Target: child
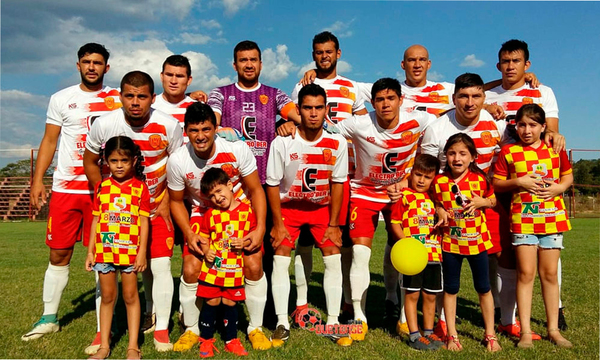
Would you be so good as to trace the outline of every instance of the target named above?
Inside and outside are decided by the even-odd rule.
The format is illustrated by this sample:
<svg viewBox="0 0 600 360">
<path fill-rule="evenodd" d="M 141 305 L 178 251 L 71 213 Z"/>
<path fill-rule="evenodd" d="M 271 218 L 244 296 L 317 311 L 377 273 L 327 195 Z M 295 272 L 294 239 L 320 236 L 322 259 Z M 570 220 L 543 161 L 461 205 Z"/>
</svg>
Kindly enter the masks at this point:
<svg viewBox="0 0 600 360">
<path fill-rule="evenodd" d="M 110 177 L 98 183 L 94 193 L 93 217 L 88 253 L 85 264 L 87 271 L 97 270 L 102 298 L 100 309 L 100 323 L 101 345 L 97 352 L 89 359 L 106 359 L 110 354 L 110 332 L 114 306 L 117 296 L 117 271 L 121 272 L 123 297 L 127 310 L 129 341 L 127 352 L 127 359 L 138 359 L 142 356 L 138 346 L 138 335 L 140 319 L 140 307 L 137 283 L 137 273 L 146 269 L 146 252 L 150 204 L 149 192 L 144 182 L 142 159 L 140 149 L 128 136 L 117 136 L 108 140 L 104 150 L 105 160 L 111 173 Z"/>
<path fill-rule="evenodd" d="M 516 130 L 521 142 L 503 147 L 495 167 L 494 186 L 503 191 L 512 191 L 511 212 L 511 229 L 517 262 L 517 303 L 521 325 L 521 336 L 518 346 L 522 348 L 533 348 L 532 333 L 530 322 L 533 284 L 537 265 L 539 269 L 543 297 L 546 310 L 548 333 L 550 340 L 560 347 L 572 347 L 571 343 L 562 336 L 558 328 L 558 310 L 559 292 L 557 274 L 557 268 L 562 246 L 563 232 L 571 229 L 562 195 L 571 185 L 573 181 L 572 169 L 564 150 L 557 154 L 541 140 L 546 126 L 544 109 L 535 104 L 526 104 L 519 109 L 516 116 Z"/>
<path fill-rule="evenodd" d="M 434 205 L 428 194 L 432 182 L 438 173 L 440 166 L 439 160 L 432 155 L 421 154 L 416 157 L 412 170 L 408 178 L 409 188 L 402 189 L 400 200 L 394 204 L 392 210 L 391 227 L 395 240 L 412 237 L 424 243 L 428 251 L 429 261 L 425 269 L 419 274 L 412 276 L 403 275 L 402 283 L 405 290 L 404 307 L 409 330 L 409 346 L 414 349 L 421 350 L 437 350 L 444 345 L 440 338 L 433 333 L 433 329 L 436 306 L 436 293 L 442 292 L 441 271 L 441 250 L 438 238 L 435 233 L 435 214 Z M 421 292 L 422 294 L 423 328 L 423 337 L 420 333 L 417 322 L 417 303 Z"/>
<path fill-rule="evenodd" d="M 201 250 L 205 254 L 198 282 L 197 296 L 205 299 L 200 315 L 200 358 L 214 357 L 214 336 L 217 309 L 219 305 L 223 303 L 223 317 L 225 331 L 224 338 L 226 351 L 242 356 L 249 355 L 237 337 L 237 323 L 238 319 L 237 302 L 245 300 L 242 245 L 242 239 L 256 228 L 256 219 L 252 209 L 249 205 L 234 198 L 232 183 L 226 172 L 219 168 L 212 168 L 204 173 L 201 182 L 201 193 L 209 199 L 216 208 L 210 209 L 204 214 L 203 221 L 200 227 L 200 236 L 206 239 L 200 243 Z"/>
<path fill-rule="evenodd" d="M 457 294 L 459 290 L 461 268 L 463 259 L 467 259 L 471 268 L 475 290 L 478 294 L 485 327 L 484 341 L 489 352 L 501 351 L 494 329 L 494 304 L 490 286 L 487 250 L 492 247 L 489 233 L 486 227 L 484 209 L 494 207 L 496 202 L 493 190 L 482 170 L 478 168 L 475 162 L 477 152 L 475 144 L 471 137 L 463 133 L 458 133 L 449 138 L 444 148 L 447 161 L 445 172 L 434 179 L 435 197 L 437 204 L 437 213 L 444 226 L 443 243 L 442 241 L 443 260 L 444 307 L 448 333 L 447 346 L 448 350 L 456 351 L 463 350 L 458 338 L 455 321 Z"/>
</svg>

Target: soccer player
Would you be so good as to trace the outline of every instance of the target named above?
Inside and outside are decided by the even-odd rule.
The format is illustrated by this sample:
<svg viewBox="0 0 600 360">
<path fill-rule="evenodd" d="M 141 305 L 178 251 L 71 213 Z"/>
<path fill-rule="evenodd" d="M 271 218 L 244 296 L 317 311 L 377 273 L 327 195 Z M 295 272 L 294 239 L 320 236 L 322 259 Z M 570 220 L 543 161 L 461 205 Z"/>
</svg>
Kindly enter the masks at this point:
<svg viewBox="0 0 600 360">
<path fill-rule="evenodd" d="M 544 110 L 546 114 L 547 133 L 558 132 L 559 125 L 557 101 L 551 88 L 543 85 L 533 88 L 525 79 L 525 72 L 530 68 L 529 52 L 527 42 L 513 39 L 502 44 L 498 54 L 497 69 L 502 73 L 502 84 L 486 92 L 486 103 L 501 105 L 504 110 L 508 129 L 511 136 L 510 142 L 519 141 L 515 129 L 515 116 L 519 108 L 524 104 L 533 103 L 540 105 Z M 514 336 L 518 337 L 520 332 L 520 325 L 515 316 L 516 304 L 516 266 L 514 252 L 511 245 L 507 243 L 503 250 L 498 269 L 498 283 L 500 296 L 501 316 L 499 331 Z M 562 330 L 566 330 L 567 326 L 564 316 L 562 301 L 559 303 L 559 326 Z M 506 196 L 499 196 L 501 203 L 508 205 L 510 198 Z M 558 272 L 559 288 L 561 281 L 561 263 L 559 258 Z M 556 150 L 564 145 L 555 141 L 552 147 Z"/>
<path fill-rule="evenodd" d="M 147 74 L 140 71 L 133 71 L 126 74 L 121 81 L 121 101 L 123 105 L 122 111 L 112 112 L 96 120 L 90 130 L 85 145 L 85 152 L 83 157 L 84 171 L 93 186 L 103 178 L 98 164 L 99 154 L 103 144 L 113 136 L 122 135 L 128 136 L 140 147 L 144 159 L 143 164 L 151 199 L 151 218 L 148 251 L 149 264 L 155 284 L 153 297 L 155 301 L 162 297 L 156 309 L 159 322 L 154 333 L 154 344 L 157 351 L 168 351 L 172 349 L 167 328 L 170 309 L 162 305 L 170 303 L 165 297 L 173 295 L 173 284 L 171 276 L 170 261 L 173 251 L 174 234 L 170 216 L 168 196 L 166 185 L 166 165 L 168 156 L 183 144 L 181 128 L 171 116 L 150 108 L 155 99 L 153 79 Z"/>
<path fill-rule="evenodd" d="M 290 288 L 289 267 L 291 259 L 291 252 L 300 233 L 300 227 L 307 225 L 323 255 L 324 269 L 323 287 L 327 305 L 327 325 L 339 324 L 338 318 L 342 293 L 342 280 L 340 248 L 342 244 L 339 218 L 342 205 L 344 181 L 347 181 L 348 171 L 347 148 L 346 141 L 341 135 L 328 133 L 323 130 L 323 124 L 327 111 L 325 90 L 317 84 L 311 84 L 304 87 L 299 91 L 297 108 L 301 118 L 301 122 L 295 137 L 277 137 L 272 141 L 267 168 L 267 192 L 273 220 L 273 227 L 271 233 L 271 241 L 275 251 L 271 284 L 277 319 L 277 327 L 272 336 L 273 347 L 281 346 L 290 336 L 290 324 L 288 320 L 288 304 Z M 352 341 L 349 337 L 336 338 L 337 343 L 343 346 L 349 346 Z"/>
<path fill-rule="evenodd" d="M 22 340 L 27 341 L 39 338 L 46 334 L 58 331 L 59 325 L 57 315 L 61 297 L 69 278 L 69 267 L 75 243 L 80 240 L 83 232 L 83 242 L 87 247 L 92 216 L 92 198 L 93 186 L 89 184 L 83 170 L 83 152 L 89 127 L 96 118 L 121 106 L 118 91 L 103 85 L 104 75 L 111 69 L 108 63 L 109 53 L 104 46 L 96 43 L 87 43 L 78 50 L 78 61 L 76 65 L 81 77 L 81 83 L 64 89 L 52 95 L 48 108 L 45 132 L 39 148 L 31 189 L 30 200 L 33 207 L 41 208 L 46 202 L 47 196 L 42 177 L 52 162 L 59 138 L 61 138 L 58 153 L 57 170 L 54 172 L 46 238 L 46 243 L 50 249 L 49 264 L 44 278 L 43 293 L 44 310 L 42 316 L 29 332 L 22 336 Z M 100 345 L 99 320 L 96 338 L 86 353 L 91 354 L 95 353 Z M 97 316 L 99 316 L 100 296 L 97 288 L 96 302 Z"/>
<path fill-rule="evenodd" d="M 333 123 L 337 123 L 353 115 L 363 115 L 368 113 L 365 107 L 356 82 L 340 75 L 337 72 L 337 62 L 341 55 L 338 38 L 330 32 L 324 31 L 314 36 L 312 43 L 312 55 L 316 66 L 314 83 L 325 89 L 328 109 L 325 118 Z M 307 307 L 307 298 L 308 284 L 312 270 L 312 239 L 301 231 L 300 239 L 298 244 L 294 263 L 297 292 L 296 308 L 297 312 Z M 341 249 L 344 297 L 344 309 L 345 317 L 351 318 L 352 305 L 349 278 L 349 273 L 352 257 L 351 242 L 347 228 L 343 228 L 343 245 Z M 342 209 L 344 221 L 348 214 L 350 190 L 348 181 L 344 186 Z M 350 177 L 354 175 L 355 164 L 354 149 L 350 141 L 348 145 L 349 173 Z M 295 87 L 291 95 L 293 101 L 297 104 L 299 91 L 304 87 L 301 81 Z"/>
<path fill-rule="evenodd" d="M 295 106 L 289 97 L 281 90 L 267 86 L 259 82 L 259 76 L 262 68 L 261 53 L 258 45 L 254 42 L 246 40 L 239 43 L 235 46 L 233 53 L 233 68 L 238 74 L 236 83 L 216 88 L 209 95 L 207 104 L 214 110 L 219 126 L 233 128 L 241 132 L 245 138 L 248 145 L 256 157 L 259 177 L 263 185 L 266 178 L 266 168 L 270 144 L 276 135 L 276 118 L 278 114 L 283 118 L 299 123 L 299 117 L 295 110 Z M 246 273 L 246 305 L 248 309 L 250 320 L 248 328 L 248 335 L 254 349 L 268 350 L 271 346 L 270 340 L 264 335 L 261 327 L 267 296 L 267 281 L 262 268 L 262 254 L 259 250 L 263 239 L 258 237 L 259 232 L 253 232 L 252 237 L 252 243 L 251 250 L 256 251 L 256 262 L 252 262 L 252 266 L 257 266 Z"/>
<path fill-rule="evenodd" d="M 180 299 L 183 309 L 186 331 L 174 345 L 174 351 L 185 351 L 191 349 L 198 340 L 200 333 L 198 322 L 200 311 L 196 305 L 197 280 L 202 266 L 202 251 L 197 243 L 200 239 L 198 232 L 204 214 L 210 206 L 210 200 L 201 196 L 200 182 L 204 172 L 211 168 L 217 167 L 225 170 L 231 179 L 236 197 L 243 200 L 246 196 L 245 191 L 250 199 L 257 219 L 257 229 L 244 238 L 244 273 L 246 278 L 251 277 L 255 279 L 262 277 L 260 243 L 252 240 L 256 238 L 262 239 L 265 231 L 266 201 L 258 173 L 255 158 L 249 147 L 242 141 L 232 142 L 216 137 L 217 123 L 216 116 L 208 104 L 194 103 L 187 109 L 185 117 L 185 130 L 190 142 L 173 153 L 168 162 L 167 173 L 172 215 L 182 231 L 186 240 L 183 255 L 184 263 L 183 274 L 181 278 Z M 257 297 L 257 293 L 249 291 L 256 289 L 256 279 L 252 290 L 247 281 L 245 285 L 247 301 L 250 295 Z M 191 203 L 191 213 L 185 208 L 184 199 Z M 267 338 L 266 343 L 270 346 L 270 342 Z M 262 320 L 262 312 L 259 314 Z"/>
</svg>

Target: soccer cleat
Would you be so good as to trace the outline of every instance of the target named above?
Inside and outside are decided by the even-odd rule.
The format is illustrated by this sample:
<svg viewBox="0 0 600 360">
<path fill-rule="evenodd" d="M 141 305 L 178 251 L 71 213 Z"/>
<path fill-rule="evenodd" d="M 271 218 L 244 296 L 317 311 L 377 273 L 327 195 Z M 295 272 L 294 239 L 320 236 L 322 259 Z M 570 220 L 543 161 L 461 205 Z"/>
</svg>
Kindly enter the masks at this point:
<svg viewBox="0 0 600 360">
<path fill-rule="evenodd" d="M 431 342 L 425 337 L 421 336 L 421 337 L 413 341 L 409 340 L 408 343 L 409 347 L 415 350 L 427 351 L 430 350 L 436 350 L 439 348 Z"/>
<path fill-rule="evenodd" d="M 93 355 L 97 352 L 101 345 L 101 336 L 100 332 L 97 332 L 95 337 L 91 344 L 87 347 L 84 349 L 85 354 L 89 355 Z"/>
<path fill-rule="evenodd" d="M 285 328 L 284 325 L 278 325 L 271 337 L 271 342 L 273 347 L 279 347 L 283 345 L 289 338 L 290 334 L 290 330 Z"/>
<path fill-rule="evenodd" d="M 159 352 L 164 352 L 173 350 L 173 345 L 174 344 L 170 343 L 168 331 L 167 329 L 163 330 L 159 330 L 154 332 L 154 342 L 155 350 Z"/>
<path fill-rule="evenodd" d="M 363 325 L 360 327 L 360 331 L 354 332 L 356 333 L 351 333 L 350 336 L 351 340 L 356 341 L 363 341 L 365 338 L 365 336 L 368 331 L 368 327 L 366 322 L 359 319 L 360 320 L 355 321 L 356 326 L 357 325 Z"/>
<path fill-rule="evenodd" d="M 199 355 L 202 358 L 214 357 L 214 351 L 212 350 L 216 350 L 218 354 L 219 352 L 215 345 L 214 346 L 215 339 L 213 338 L 207 340 L 200 338 L 199 339 L 200 344 Z"/>
<path fill-rule="evenodd" d="M 406 335 L 407 337 L 410 333 L 410 331 L 406 322 L 403 323 L 399 321 L 396 324 L 396 330 L 397 334 L 402 335 Z"/>
<path fill-rule="evenodd" d="M 351 345 L 353 341 L 352 338 L 348 336 L 344 336 L 344 337 L 337 338 L 335 341 L 337 345 L 344 347 L 352 346 Z"/>
<path fill-rule="evenodd" d="M 564 314 L 564 307 L 560 307 L 562 308 L 559 308 L 558 321 L 558 326 L 559 330 L 564 331 L 566 331 L 568 328 Z"/>
<path fill-rule="evenodd" d="M 445 348 L 445 342 L 434 333 L 431 334 L 426 336 L 426 337 L 434 346 L 436 350 L 441 348 Z"/>
<path fill-rule="evenodd" d="M 290 317 L 292 318 L 292 323 L 294 327 L 300 327 L 299 322 L 299 316 L 302 311 L 303 310 L 308 309 L 308 304 L 304 304 L 306 305 L 297 306 L 295 310 L 291 313 Z"/>
<path fill-rule="evenodd" d="M 251 343 L 254 350 L 267 350 L 272 347 L 271 341 L 266 337 L 260 328 L 255 328 L 248 336 L 249 340 Z"/>
<path fill-rule="evenodd" d="M 236 338 L 231 340 L 225 344 L 225 351 L 232 353 L 239 356 L 247 356 L 249 352 L 247 352 L 238 338 Z"/>
<path fill-rule="evenodd" d="M 385 304 L 385 311 L 383 319 L 385 329 L 387 329 L 390 334 L 394 332 L 396 325 L 399 319 L 399 311 L 398 306 L 391 301 L 386 299 Z"/>
<path fill-rule="evenodd" d="M 32 330 L 22 336 L 21 339 L 24 341 L 28 341 L 40 338 L 47 334 L 58 332 L 60 327 L 58 321 L 48 321 L 43 317 L 39 321 L 35 323 Z"/>
<path fill-rule="evenodd" d="M 521 327 L 519 321 L 517 321 L 513 324 L 507 325 L 499 325 L 498 328 L 498 332 L 508 336 L 517 337 L 515 338 L 520 338 Z M 538 334 L 534 332 L 533 331 L 531 335 L 533 341 L 541 340 L 541 336 Z"/>
<path fill-rule="evenodd" d="M 435 328 L 434 329 L 434 333 L 441 341 L 445 342 L 447 339 L 447 326 L 445 321 L 441 320 L 439 320 Z"/>
<path fill-rule="evenodd" d="M 173 346 L 173 350 L 177 352 L 182 352 L 190 350 L 199 340 L 199 336 L 191 331 L 192 330 L 188 330 L 182 335 L 180 337 L 177 341 Z"/>
<path fill-rule="evenodd" d="M 145 334 L 152 333 L 155 329 L 156 320 L 156 316 L 154 313 L 150 314 L 145 312 L 144 316 L 144 320 L 141 326 L 140 330 Z"/>
</svg>

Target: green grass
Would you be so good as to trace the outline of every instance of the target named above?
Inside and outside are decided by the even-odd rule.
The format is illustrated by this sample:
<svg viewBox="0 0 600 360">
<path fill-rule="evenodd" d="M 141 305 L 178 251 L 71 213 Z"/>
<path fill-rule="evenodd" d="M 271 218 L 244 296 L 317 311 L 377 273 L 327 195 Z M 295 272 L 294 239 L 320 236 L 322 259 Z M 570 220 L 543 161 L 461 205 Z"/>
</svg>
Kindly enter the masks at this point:
<svg viewBox="0 0 600 360">
<path fill-rule="evenodd" d="M 545 339 L 536 343 L 533 351 L 520 351 L 511 340 L 502 336 L 498 337 L 505 350 L 495 355 L 487 354 L 480 342 L 483 337 L 482 322 L 477 303 L 477 296 L 472 286 L 470 270 L 466 264 L 463 270 L 462 287 L 459 297 L 458 312 L 464 322 L 458 328 L 465 351 L 458 354 L 444 351 L 428 354 L 414 352 L 404 343 L 392 338 L 381 329 L 382 323 L 384 291 L 382 273 L 382 258 L 385 232 L 381 226 L 376 235 L 371 262 L 371 284 L 368 297 L 367 314 L 370 326 L 366 341 L 354 344 L 349 348 L 340 348 L 328 340 L 303 330 L 293 330 L 290 340 L 284 347 L 263 352 L 253 351 L 241 331 L 240 336 L 250 354 L 249 358 L 319 359 L 324 358 L 347 359 L 396 359 L 402 357 L 418 358 L 467 359 L 493 358 L 498 359 L 542 359 L 546 358 L 573 359 L 599 358 L 599 239 L 600 219 L 573 219 L 573 230 L 566 234 L 563 255 L 563 283 L 562 298 L 566 308 L 566 316 L 570 329 L 563 334 L 576 345 L 573 349 L 558 349 Z M 0 358 L 85 358 L 83 350 L 94 337 L 96 326 L 94 307 L 94 276 L 83 269 L 85 250 L 78 244 L 72 262 L 69 283 L 64 293 L 59 310 L 62 331 L 25 344 L 20 338 L 40 316 L 42 311 L 42 283 L 48 260 L 48 248 L 43 244 L 45 223 L 17 223 L 0 223 L 0 282 L 2 290 L 0 294 Z M 315 251 L 315 268 L 309 290 L 310 305 L 324 311 L 324 297 L 321 285 L 323 267 L 320 255 Z M 115 337 L 112 358 L 124 358 L 127 342 L 125 312 L 123 304 L 119 303 L 117 310 L 119 334 Z M 197 347 L 186 353 L 158 353 L 154 350 L 151 336 L 146 336 L 141 347 L 145 358 L 198 358 Z M 533 318 L 534 330 L 545 336 L 545 317 L 538 281 L 534 295 Z M 181 262 L 180 251 L 176 250 L 172 266 L 177 292 Z M 181 335 L 178 326 L 172 326 L 171 337 L 173 342 Z M 245 329 L 246 320 L 240 318 L 240 328 Z M 223 352 L 215 358 L 227 358 L 229 354 Z M 177 293 L 172 308 L 178 309 Z M 222 349 L 224 344 L 217 339 L 217 348 Z M 295 296 L 292 289 L 291 304 Z"/>
</svg>

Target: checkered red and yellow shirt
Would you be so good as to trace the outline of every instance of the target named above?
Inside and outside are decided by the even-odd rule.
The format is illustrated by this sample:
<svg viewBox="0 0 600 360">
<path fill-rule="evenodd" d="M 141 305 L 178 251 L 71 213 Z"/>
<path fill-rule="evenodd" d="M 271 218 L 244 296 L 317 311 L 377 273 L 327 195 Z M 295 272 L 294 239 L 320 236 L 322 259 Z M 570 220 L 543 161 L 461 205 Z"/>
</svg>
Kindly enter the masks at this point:
<svg viewBox="0 0 600 360">
<path fill-rule="evenodd" d="M 559 183 L 561 176 L 572 173 L 572 169 L 565 150 L 557 154 L 542 141 L 541 145 L 537 148 L 515 144 L 508 145 L 502 148 L 497 162 L 495 166 L 494 177 L 501 180 L 513 179 L 525 176 L 532 173 L 543 179 Z M 562 194 L 549 201 L 543 201 L 536 196 L 521 188 L 513 191 L 511 206 L 511 232 L 519 234 L 553 234 L 571 230 L 571 225 L 568 219 Z"/>
<path fill-rule="evenodd" d="M 426 247 L 428 252 L 428 262 L 441 262 L 441 249 L 438 237 L 433 228 L 435 224 L 435 210 L 434 205 L 427 193 L 420 193 L 408 188 L 404 188 L 401 192 L 401 199 L 392 206 L 391 222 L 402 225 L 405 237 L 412 237 L 423 243 Z"/>
<path fill-rule="evenodd" d="M 148 217 L 150 210 L 150 195 L 147 187 L 144 182 L 134 178 L 120 184 L 110 176 L 96 186 L 92 215 L 99 217 L 96 230 L 95 261 L 101 263 L 111 263 L 116 265 L 125 266 L 133 265 L 138 251 L 141 221 L 140 216 Z"/>
<path fill-rule="evenodd" d="M 230 239 L 239 238 L 243 238 L 256 228 L 256 218 L 251 207 L 245 203 L 241 203 L 235 209 L 223 211 L 219 209 L 209 209 L 204 215 L 202 224 L 200 228 L 200 235 L 206 238 L 210 239 L 210 247 L 216 250 L 215 260 L 211 269 L 203 262 L 198 281 L 207 283 L 212 285 L 224 287 L 238 287 L 244 285 L 243 263 L 242 250 L 233 251 L 229 250 Z"/>
<path fill-rule="evenodd" d="M 437 176 L 434 180 L 433 184 L 435 191 L 435 197 L 449 213 L 453 213 L 454 219 L 449 219 L 449 226 L 443 229 L 444 233 L 441 250 L 452 253 L 466 255 L 476 255 L 493 247 L 489 232 L 486 225 L 486 218 L 484 212 L 477 209 L 473 215 L 464 215 L 464 208 L 456 203 L 456 194 L 452 192 L 452 186 L 456 184 L 461 194 L 471 199 L 474 194 L 486 198 L 491 198 L 495 197 L 492 187 L 488 185 L 483 175 L 469 171 L 461 180 L 456 183 L 447 172 Z"/>
</svg>

